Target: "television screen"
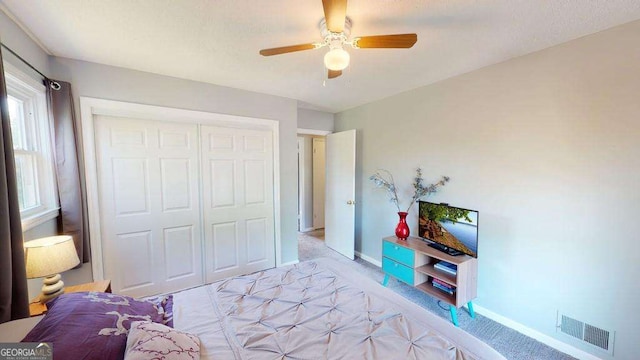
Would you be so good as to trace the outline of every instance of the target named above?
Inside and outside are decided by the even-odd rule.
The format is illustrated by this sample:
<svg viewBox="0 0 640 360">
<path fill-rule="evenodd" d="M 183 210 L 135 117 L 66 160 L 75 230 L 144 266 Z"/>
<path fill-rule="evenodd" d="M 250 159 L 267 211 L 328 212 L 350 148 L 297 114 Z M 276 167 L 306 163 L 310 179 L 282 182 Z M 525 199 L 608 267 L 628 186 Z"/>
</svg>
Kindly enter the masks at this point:
<svg viewBox="0 0 640 360">
<path fill-rule="evenodd" d="M 477 258 L 478 248 L 478 211 L 470 210 L 450 206 L 447 204 L 438 204 L 421 201 L 419 203 L 419 236 L 432 242 L 432 246 L 451 255 L 457 255 L 466 254 Z"/>
</svg>

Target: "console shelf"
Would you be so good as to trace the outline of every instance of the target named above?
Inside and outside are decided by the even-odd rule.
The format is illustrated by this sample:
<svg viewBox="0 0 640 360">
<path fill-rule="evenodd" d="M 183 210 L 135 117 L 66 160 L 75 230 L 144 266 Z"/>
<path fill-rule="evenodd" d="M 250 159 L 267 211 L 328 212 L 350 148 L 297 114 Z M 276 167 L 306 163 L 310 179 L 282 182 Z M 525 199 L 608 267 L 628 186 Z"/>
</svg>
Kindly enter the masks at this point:
<svg viewBox="0 0 640 360">
<path fill-rule="evenodd" d="M 475 318 L 471 301 L 477 296 L 477 259 L 467 255 L 452 256 L 431 247 L 424 241 L 418 238 L 412 237 L 405 240 L 401 240 L 394 236 L 383 238 L 382 268 L 386 275 L 382 285 L 386 286 L 390 276 L 406 283 L 450 305 L 452 321 L 457 327 L 457 309 L 467 304 L 470 315 Z M 445 272 L 434 267 L 439 261 L 445 261 L 457 265 L 457 271 L 455 275 Z M 437 288 L 432 285 L 435 279 L 456 287 L 455 293 L 450 294 Z"/>
<path fill-rule="evenodd" d="M 434 288 L 430 283 L 424 283 L 414 286 L 420 290 L 446 303 L 450 304 L 455 303 L 455 295 L 451 295 L 439 290 Z"/>
<path fill-rule="evenodd" d="M 428 264 L 415 268 L 415 271 L 422 273 L 429 276 L 434 277 L 451 285 L 456 286 L 458 285 L 455 275 L 451 275 L 435 268 L 434 269 L 434 264 Z"/>
</svg>

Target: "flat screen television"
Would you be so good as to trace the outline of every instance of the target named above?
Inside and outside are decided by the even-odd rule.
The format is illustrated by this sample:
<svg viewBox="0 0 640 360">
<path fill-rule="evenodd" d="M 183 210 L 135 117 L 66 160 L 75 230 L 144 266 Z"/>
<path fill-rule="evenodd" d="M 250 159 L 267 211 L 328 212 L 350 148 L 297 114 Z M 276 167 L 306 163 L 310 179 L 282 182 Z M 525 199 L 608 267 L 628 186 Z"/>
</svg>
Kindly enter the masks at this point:
<svg viewBox="0 0 640 360">
<path fill-rule="evenodd" d="M 451 255 L 461 255 L 466 254 L 477 259 L 478 249 L 478 211 L 454 207 L 444 203 L 440 204 L 422 201 L 419 201 L 419 236 L 424 239 L 429 241 L 429 245 L 439 250 L 447 253 Z"/>
</svg>

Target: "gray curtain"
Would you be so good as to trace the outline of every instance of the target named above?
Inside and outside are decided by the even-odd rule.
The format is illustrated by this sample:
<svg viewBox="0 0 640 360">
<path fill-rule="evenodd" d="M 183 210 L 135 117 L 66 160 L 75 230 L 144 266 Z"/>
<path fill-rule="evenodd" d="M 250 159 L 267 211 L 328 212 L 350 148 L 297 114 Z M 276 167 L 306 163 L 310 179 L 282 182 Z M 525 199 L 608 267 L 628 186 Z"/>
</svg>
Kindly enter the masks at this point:
<svg viewBox="0 0 640 360">
<path fill-rule="evenodd" d="M 63 234 L 72 236 L 79 257 L 82 263 L 90 262 L 90 255 L 87 208 L 86 203 L 86 190 L 81 170 L 81 155 L 78 151 L 78 133 L 70 83 L 59 81 L 54 81 L 61 86 L 58 90 L 53 90 L 49 80 L 47 80 L 48 107 L 53 124 L 54 134 L 56 173 L 61 212 L 59 219 L 59 228 Z"/>
<path fill-rule="evenodd" d="M 0 323 L 29 316 L 29 308 L 28 291 L 25 266 L 21 222 L 18 198 L 14 159 L 8 108 L 6 87 L 1 52 L 0 55 L 0 119 L 1 123 L 0 134 Z"/>
</svg>

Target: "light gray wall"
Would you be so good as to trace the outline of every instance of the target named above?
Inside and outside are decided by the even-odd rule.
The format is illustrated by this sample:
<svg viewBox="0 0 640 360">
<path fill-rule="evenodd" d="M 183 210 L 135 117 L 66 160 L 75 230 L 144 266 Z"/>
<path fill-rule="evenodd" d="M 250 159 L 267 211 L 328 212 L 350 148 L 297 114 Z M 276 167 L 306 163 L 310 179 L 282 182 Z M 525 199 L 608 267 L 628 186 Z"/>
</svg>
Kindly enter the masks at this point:
<svg viewBox="0 0 640 360">
<path fill-rule="evenodd" d="M 92 272 L 90 263 L 84 263 L 81 267 L 62 273 L 63 280 L 65 286 L 81 284 L 92 281 Z M 57 219 L 53 219 L 38 226 L 23 232 L 24 241 L 34 240 L 38 238 L 50 236 L 58 234 L 58 228 Z M 30 299 L 35 297 L 40 294 L 42 285 L 42 279 L 38 278 L 39 279 L 28 279 L 28 288 Z"/>
<path fill-rule="evenodd" d="M 271 119 L 280 121 L 281 210 L 282 262 L 297 261 L 296 215 L 295 174 L 284 171 L 296 163 L 295 153 L 297 120 L 297 102 L 293 100 L 240 90 L 135 71 L 54 57 L 50 57 L 11 20 L 4 13 L 0 12 L 0 38 L 4 43 L 43 73 L 53 78 L 72 82 L 77 111 L 79 111 L 79 96 L 89 96 L 108 99 L 180 108 Z M 80 268 L 63 273 L 63 279 L 67 285 L 72 285 L 92 281 L 91 264 L 87 263 Z M 28 231 L 23 235 L 26 240 L 57 234 L 56 219 Z M 38 75 L 9 53 L 3 52 L 4 59 L 35 78 L 40 79 Z M 29 280 L 29 292 L 32 297 L 40 293 L 41 279 Z"/>
<path fill-rule="evenodd" d="M 79 112 L 79 96 L 83 96 L 161 106 L 275 120 L 279 121 L 280 161 L 280 198 L 281 208 L 282 262 L 298 260 L 296 231 L 297 227 L 297 173 L 288 170 L 297 168 L 297 101 L 289 99 L 209 84 L 98 64 L 61 58 L 52 58 L 50 63 L 52 74 L 59 80 L 70 81 L 76 102 L 76 111 Z"/>
<path fill-rule="evenodd" d="M 49 56 L 20 28 L 9 18 L 4 13 L 0 12 L 0 36 L 2 43 L 10 48 L 37 69 L 46 75 L 50 75 L 49 60 Z M 58 234 L 57 219 L 53 219 L 23 232 L 23 240 L 27 241 L 39 238 Z M 91 267 L 90 263 L 82 265 L 80 268 L 62 273 L 63 279 L 66 285 L 73 285 L 92 281 Z M 39 81 L 43 80 L 38 74 L 10 53 L 2 49 L 3 60 L 15 66 L 26 74 Z M 40 293 L 42 285 L 42 279 L 30 279 L 28 282 L 29 298 L 33 298 Z"/>
<path fill-rule="evenodd" d="M 0 38 L 3 44 L 7 46 L 45 75 L 49 75 L 49 63 L 48 56 L 29 36 L 4 13 L 0 10 Z M 36 73 L 10 53 L 2 49 L 3 60 L 7 61 L 21 70 L 38 80 L 42 80 L 37 73 Z"/>
<path fill-rule="evenodd" d="M 334 129 L 334 114 L 320 111 L 302 108 L 298 108 L 298 128 L 303 129 L 308 129 L 330 131 L 332 132 Z"/>
<path fill-rule="evenodd" d="M 336 130 L 357 129 L 357 250 L 376 259 L 381 258 L 381 238 L 393 233 L 398 217 L 384 190 L 376 189 L 367 178 L 379 167 L 393 172 L 404 202 L 410 196 L 413 170 L 422 165 L 427 182 L 435 181 L 442 175 L 451 176 L 451 182 L 429 200 L 479 210 L 479 290 L 477 304 L 501 315 L 562 341 L 605 358 L 603 354 L 557 333 L 555 327 L 557 309 L 588 323 L 616 331 L 615 359 L 634 359 L 640 352 L 637 330 L 639 319 L 637 304 L 640 295 L 640 253 L 637 249 L 640 169 L 640 20 L 622 26 L 353 109 L 336 115 Z M 408 218 L 412 233 L 418 229 L 415 206 Z"/>
</svg>

